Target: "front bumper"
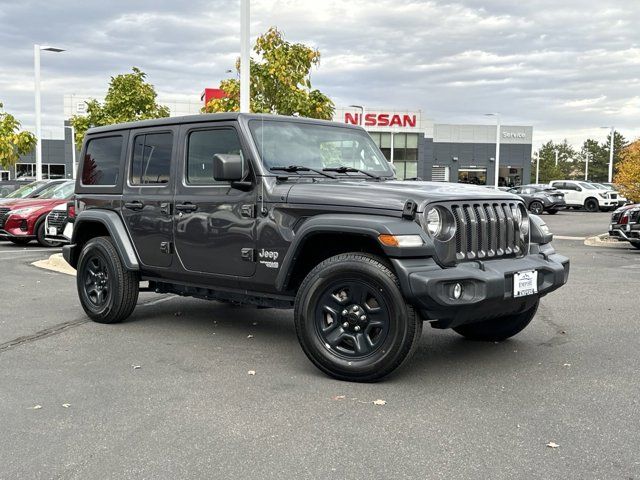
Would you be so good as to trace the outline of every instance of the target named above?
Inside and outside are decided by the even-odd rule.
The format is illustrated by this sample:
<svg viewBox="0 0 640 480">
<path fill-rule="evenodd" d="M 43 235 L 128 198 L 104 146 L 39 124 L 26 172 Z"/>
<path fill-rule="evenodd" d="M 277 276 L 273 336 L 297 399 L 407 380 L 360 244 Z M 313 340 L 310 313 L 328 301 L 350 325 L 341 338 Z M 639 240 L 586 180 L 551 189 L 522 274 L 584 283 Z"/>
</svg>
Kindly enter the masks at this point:
<svg viewBox="0 0 640 480">
<path fill-rule="evenodd" d="M 563 199 L 554 199 L 552 200 L 547 198 L 544 202 L 544 209 L 547 210 L 561 210 L 566 208 L 566 201 Z"/>
<path fill-rule="evenodd" d="M 569 259 L 556 253 L 549 244 L 544 246 L 532 245 L 532 253 L 522 258 L 510 258 L 463 263 L 451 268 L 442 268 L 430 259 L 391 259 L 399 276 L 404 297 L 419 310 L 424 320 L 432 321 L 432 326 L 440 328 L 448 328 L 523 311 L 533 306 L 539 298 L 555 290 L 567 282 L 569 273 Z M 513 293 L 514 273 L 529 270 L 538 271 L 537 294 L 514 298 Z M 454 300 L 450 295 L 452 284 L 459 283 L 464 287 L 461 298 Z"/>
<path fill-rule="evenodd" d="M 611 224 L 609 231 L 609 236 L 618 240 L 621 241 L 640 242 L 640 224 Z"/>
</svg>

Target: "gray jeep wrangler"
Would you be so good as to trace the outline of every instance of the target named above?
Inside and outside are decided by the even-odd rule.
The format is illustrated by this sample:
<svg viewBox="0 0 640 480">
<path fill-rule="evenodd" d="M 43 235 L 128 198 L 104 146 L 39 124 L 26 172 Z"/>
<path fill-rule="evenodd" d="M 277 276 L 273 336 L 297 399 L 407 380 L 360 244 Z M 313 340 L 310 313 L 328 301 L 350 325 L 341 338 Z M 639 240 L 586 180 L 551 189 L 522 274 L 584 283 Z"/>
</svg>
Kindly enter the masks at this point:
<svg viewBox="0 0 640 480">
<path fill-rule="evenodd" d="M 295 329 L 304 352 L 319 369 L 335 378 L 353 381 L 375 381 L 391 373 L 409 358 L 420 339 L 424 322 L 435 328 L 449 328 L 470 339 L 501 341 L 521 332 L 534 317 L 541 297 L 563 285 L 568 279 L 569 260 L 555 252 L 547 226 L 536 216 L 528 214 L 520 197 L 497 190 L 454 184 L 394 180 L 394 170 L 362 128 L 324 121 L 267 115 L 217 114 L 160 119 L 91 129 L 86 136 L 76 188 L 76 220 L 71 244 L 64 247 L 64 257 L 77 271 L 77 287 L 82 306 L 92 320 L 109 324 L 124 320 L 134 311 L 142 281 L 153 291 L 227 302 L 294 309 Z"/>
</svg>

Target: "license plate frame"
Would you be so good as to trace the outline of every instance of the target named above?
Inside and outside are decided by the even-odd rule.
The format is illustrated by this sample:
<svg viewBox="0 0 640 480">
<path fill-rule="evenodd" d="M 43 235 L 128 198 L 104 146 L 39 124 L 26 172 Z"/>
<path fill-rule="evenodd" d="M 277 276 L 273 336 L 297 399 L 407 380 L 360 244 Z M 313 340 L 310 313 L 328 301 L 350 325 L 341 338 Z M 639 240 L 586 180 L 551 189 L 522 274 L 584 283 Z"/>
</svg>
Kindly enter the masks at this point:
<svg viewBox="0 0 640 480">
<path fill-rule="evenodd" d="M 525 270 L 521 271 L 515 272 L 513 276 L 513 296 L 516 298 L 538 294 L 538 272 L 535 270 Z"/>
<path fill-rule="evenodd" d="M 48 235 L 51 236 L 56 236 L 57 234 L 57 228 L 55 227 L 49 227 L 48 230 Z"/>
</svg>

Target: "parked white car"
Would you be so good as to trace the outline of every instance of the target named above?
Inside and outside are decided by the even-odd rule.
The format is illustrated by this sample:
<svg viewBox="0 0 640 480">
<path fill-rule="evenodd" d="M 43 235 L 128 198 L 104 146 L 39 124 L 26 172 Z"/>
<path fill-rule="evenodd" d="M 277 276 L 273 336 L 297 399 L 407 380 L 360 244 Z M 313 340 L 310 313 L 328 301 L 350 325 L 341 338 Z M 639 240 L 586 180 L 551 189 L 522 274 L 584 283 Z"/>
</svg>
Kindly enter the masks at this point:
<svg viewBox="0 0 640 480">
<path fill-rule="evenodd" d="M 45 239 L 49 241 L 61 244 L 70 242 L 73 231 L 73 219 L 75 216 L 75 208 L 73 202 L 68 203 L 64 203 L 53 208 L 46 218 L 45 223 Z"/>
<path fill-rule="evenodd" d="M 583 207 L 588 211 L 593 212 L 614 210 L 618 205 L 618 193 L 603 188 L 599 188 L 588 182 L 572 180 L 556 180 L 550 182 L 549 185 L 561 191 L 565 196 L 565 200 L 567 207 Z"/>
<path fill-rule="evenodd" d="M 630 203 L 627 198 L 622 195 L 613 184 L 609 183 L 591 183 L 598 188 L 602 188 L 617 194 L 618 206 L 619 207 Z"/>
</svg>

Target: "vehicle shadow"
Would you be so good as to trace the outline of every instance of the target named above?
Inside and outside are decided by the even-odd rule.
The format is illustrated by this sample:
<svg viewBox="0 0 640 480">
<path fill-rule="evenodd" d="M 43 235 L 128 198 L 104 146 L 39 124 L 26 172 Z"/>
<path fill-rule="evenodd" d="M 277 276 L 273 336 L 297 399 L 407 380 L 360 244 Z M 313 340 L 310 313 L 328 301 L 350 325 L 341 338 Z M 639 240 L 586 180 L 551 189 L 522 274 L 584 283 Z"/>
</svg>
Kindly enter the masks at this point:
<svg viewBox="0 0 640 480">
<path fill-rule="evenodd" d="M 250 306 L 236 306 L 215 302 L 181 298 L 169 302 L 146 306 L 139 305 L 129 320 L 122 325 L 168 329 L 179 336 L 198 337 L 213 335 L 227 339 L 239 348 L 247 348 L 243 343 L 250 334 L 254 349 L 277 351 L 283 356 L 282 363 L 289 364 L 301 374 L 319 378 L 328 378 L 309 362 L 299 362 L 303 355 L 297 340 L 291 310 L 261 309 Z M 524 365 L 531 365 L 531 356 L 543 358 L 544 352 L 538 335 L 528 336 L 526 331 L 516 338 L 501 343 L 469 341 L 450 330 L 436 330 L 425 323 L 422 337 L 412 359 L 399 370 L 383 381 L 387 383 L 407 383 L 416 381 L 423 382 L 427 379 L 442 385 L 469 381 L 489 375 L 493 378 L 510 376 Z"/>
</svg>

